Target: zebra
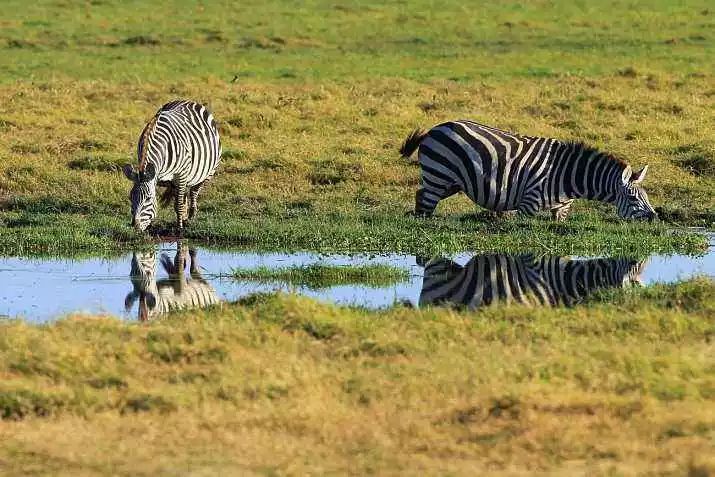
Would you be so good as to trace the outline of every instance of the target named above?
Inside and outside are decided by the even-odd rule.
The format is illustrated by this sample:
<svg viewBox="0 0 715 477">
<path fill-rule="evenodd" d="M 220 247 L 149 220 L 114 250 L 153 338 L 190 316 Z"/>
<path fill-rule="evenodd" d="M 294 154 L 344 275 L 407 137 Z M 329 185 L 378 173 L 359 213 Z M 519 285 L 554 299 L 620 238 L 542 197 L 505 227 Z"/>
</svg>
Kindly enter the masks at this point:
<svg viewBox="0 0 715 477">
<path fill-rule="evenodd" d="M 516 211 L 531 216 L 540 210 L 550 209 L 553 220 L 566 220 L 574 199 L 583 198 L 614 204 L 621 218 L 654 220 L 658 217 L 641 185 L 648 170 L 647 165 L 637 172 L 621 160 L 582 143 L 560 141 L 556 139 L 518 135 L 466 120 L 444 122 L 428 130 L 416 129 L 405 140 L 400 150 L 401 155 L 406 159 L 419 147 L 418 158 L 421 169 L 421 187 L 416 194 L 415 215 L 430 217 L 439 201 L 463 191 L 474 203 L 499 214 L 509 211 Z"/>
<path fill-rule="evenodd" d="M 177 228 L 182 232 L 185 222 L 196 216 L 198 195 L 206 184 L 214 175 L 221 159 L 221 145 L 217 126 L 213 116 L 206 107 L 196 102 L 187 100 L 176 100 L 163 105 L 143 129 L 138 143 L 137 152 L 139 162 L 136 168 L 130 164 L 124 166 L 123 171 L 126 177 L 134 183 L 130 193 L 132 221 L 131 225 L 139 231 L 145 231 L 157 214 L 157 185 L 167 187 L 161 198 L 162 205 L 167 205 L 173 198 Z"/>
<path fill-rule="evenodd" d="M 597 290 L 624 287 L 641 283 L 641 276 L 647 262 L 621 258 L 577 259 L 556 256 L 537 258 L 528 254 L 521 255 L 487 254 L 473 256 L 466 265 L 461 266 L 448 259 L 440 258 L 427 262 L 419 261 L 425 268 L 423 283 L 419 301 L 420 306 L 431 304 L 448 304 L 464 306 L 471 310 L 497 303 L 509 304 L 514 303 L 530 306 L 572 306 L 582 302 Z"/>
<path fill-rule="evenodd" d="M 143 321 L 174 311 L 206 307 L 217 304 L 221 301 L 213 288 L 202 276 L 197 264 L 196 253 L 195 249 L 189 249 L 188 253 L 190 258 L 190 279 L 185 278 L 184 271 L 186 260 L 186 252 L 179 243 L 173 263 L 166 253 L 161 256 L 161 265 L 169 277 L 161 280 L 156 280 L 156 252 L 134 252 L 131 263 L 131 282 L 134 289 L 125 297 L 125 308 L 127 313 L 138 299 L 138 320 Z"/>
</svg>

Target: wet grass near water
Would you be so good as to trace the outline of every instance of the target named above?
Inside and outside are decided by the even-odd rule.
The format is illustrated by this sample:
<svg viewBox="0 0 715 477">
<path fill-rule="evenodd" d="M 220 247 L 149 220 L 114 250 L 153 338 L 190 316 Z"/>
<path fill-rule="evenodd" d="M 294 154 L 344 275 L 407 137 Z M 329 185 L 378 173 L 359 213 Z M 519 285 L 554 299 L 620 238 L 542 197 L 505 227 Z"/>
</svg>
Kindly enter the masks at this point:
<svg viewBox="0 0 715 477">
<path fill-rule="evenodd" d="M 238 269 L 232 269 L 230 276 L 238 280 L 244 280 L 262 282 L 284 282 L 296 286 L 303 286 L 314 289 L 320 289 L 339 285 L 358 284 L 374 287 L 382 287 L 404 281 L 409 278 L 409 271 L 386 265 L 334 266 L 315 264 L 298 266 L 271 268 L 265 267 Z"/>
<path fill-rule="evenodd" d="M 479 252 L 531 252 L 563 255 L 643 257 L 655 253 L 675 253 L 697 255 L 706 252 L 708 242 L 706 237 L 694 231 L 674 229 L 667 223 L 654 224 L 627 222 L 609 219 L 591 211 L 576 212 L 566 223 L 551 222 L 546 216 L 534 218 L 516 217 L 497 219 L 486 213 L 461 213 L 424 219 L 382 211 L 369 213 L 332 214 L 327 217 L 314 214 L 267 216 L 248 220 L 219 213 L 205 213 L 185 231 L 184 237 L 194 243 L 240 250 L 287 251 L 309 250 L 323 252 L 350 253 L 408 253 L 425 256 L 466 251 Z M 127 227 L 122 219 L 100 216 L 35 214 L 29 221 L 16 214 L 6 214 L 4 221 L 9 225 L 0 236 L 0 253 L 5 255 L 54 256 L 102 255 L 149 247 L 163 236 L 173 240 L 177 237 L 170 222 L 157 224 L 148 234 L 138 234 Z"/>
</svg>

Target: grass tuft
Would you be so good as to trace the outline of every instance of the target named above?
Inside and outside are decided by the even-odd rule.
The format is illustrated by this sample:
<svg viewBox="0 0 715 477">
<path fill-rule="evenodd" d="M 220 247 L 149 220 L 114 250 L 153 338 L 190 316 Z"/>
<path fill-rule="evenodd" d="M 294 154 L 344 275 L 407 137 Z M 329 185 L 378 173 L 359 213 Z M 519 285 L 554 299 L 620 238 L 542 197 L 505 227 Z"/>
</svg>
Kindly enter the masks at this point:
<svg viewBox="0 0 715 477">
<path fill-rule="evenodd" d="M 381 287 L 407 280 L 409 276 L 406 270 L 386 265 L 340 266 L 332 266 L 316 264 L 297 266 L 282 268 L 271 268 L 263 267 L 248 269 L 234 269 L 231 273 L 232 277 L 238 280 L 243 280 L 263 282 L 285 282 L 293 285 L 319 289 L 340 285 L 355 284 L 363 284 L 373 287 Z"/>
</svg>

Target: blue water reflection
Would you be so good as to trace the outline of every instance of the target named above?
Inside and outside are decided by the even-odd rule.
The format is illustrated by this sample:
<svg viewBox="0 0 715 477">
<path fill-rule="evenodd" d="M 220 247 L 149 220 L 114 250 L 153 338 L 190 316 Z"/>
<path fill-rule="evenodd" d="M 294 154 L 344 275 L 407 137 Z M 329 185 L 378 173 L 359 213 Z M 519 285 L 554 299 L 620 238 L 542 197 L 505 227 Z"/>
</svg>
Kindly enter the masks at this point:
<svg viewBox="0 0 715 477">
<path fill-rule="evenodd" d="M 291 292 L 338 304 L 378 308 L 401 304 L 416 306 L 447 301 L 457 301 L 475 307 L 482 305 L 484 289 L 479 297 L 454 294 L 455 284 L 450 287 L 452 297 L 429 298 L 422 285 L 460 280 L 464 281 L 470 266 L 484 275 L 504 273 L 504 266 L 488 265 L 490 255 L 460 254 L 452 257 L 432 260 L 428 263 L 411 255 L 353 255 L 302 253 L 252 253 L 220 251 L 198 247 L 189 255 L 188 247 L 180 255 L 184 256 L 177 262 L 177 244 L 160 244 L 147 258 L 154 275 L 143 285 L 131 263 L 139 259 L 132 253 L 111 259 L 92 258 L 76 260 L 58 259 L 0 258 L 0 315 L 21 318 L 34 322 L 42 322 L 73 313 L 110 314 L 128 319 L 149 318 L 171 310 L 207 305 L 221 301 L 233 301 L 258 292 L 284 291 Z M 259 283 L 228 278 L 233 268 L 274 267 L 316 264 L 331 265 L 387 264 L 409 271 L 409 280 L 378 288 L 362 285 L 340 285 L 322 289 L 316 289 L 279 282 Z M 634 270 L 624 270 L 620 283 L 635 281 L 645 284 L 677 281 L 699 274 L 715 276 L 715 248 L 712 243 L 708 253 L 700 257 L 679 256 L 652 256 L 645 263 L 633 264 Z M 588 259 L 574 261 L 553 259 L 551 265 L 574 276 L 588 275 L 596 262 L 591 259 L 591 265 L 583 265 Z M 545 265 L 536 266 L 527 264 L 528 276 L 538 275 Z M 429 276 L 430 264 L 441 263 L 440 274 Z M 619 285 L 614 277 L 610 282 L 601 280 L 601 287 Z M 555 301 L 568 304 L 568 294 Z M 590 282 L 582 280 L 575 286 L 583 288 Z M 588 271 L 573 271 L 575 264 Z M 515 284 L 519 286 L 530 283 L 529 279 Z M 503 279 L 511 291 L 513 283 Z M 519 266 L 529 262 L 520 258 Z M 429 275 L 425 281 L 425 264 Z M 509 257 L 491 255 L 505 260 Z M 602 275 L 604 271 L 592 272 Z"/>
</svg>

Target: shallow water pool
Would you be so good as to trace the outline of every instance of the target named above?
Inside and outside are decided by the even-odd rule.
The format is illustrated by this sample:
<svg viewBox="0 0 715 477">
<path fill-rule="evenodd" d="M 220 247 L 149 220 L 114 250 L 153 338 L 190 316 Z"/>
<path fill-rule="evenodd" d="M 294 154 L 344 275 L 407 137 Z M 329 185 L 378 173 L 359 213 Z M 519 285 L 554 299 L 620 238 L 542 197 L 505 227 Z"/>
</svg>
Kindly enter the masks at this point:
<svg viewBox="0 0 715 477">
<path fill-rule="evenodd" d="M 460 304 L 474 309 L 495 303 L 516 301 L 544 305 L 570 305 L 581 301 L 598 289 L 628 286 L 633 283 L 673 282 L 697 275 L 715 276 L 715 235 L 710 235 L 710 250 L 703 256 L 653 256 L 645 261 L 516 255 L 463 253 L 455 256 L 426 260 L 410 255 L 340 255 L 305 253 L 253 253 L 221 251 L 199 247 L 189 249 L 185 243 L 177 253 L 177 243 L 160 243 L 153 252 L 129 253 L 118 258 L 58 259 L 0 258 L 0 316 L 43 322 L 72 313 L 108 314 L 130 319 L 150 319 L 177 309 L 197 308 L 239 299 L 258 292 L 289 291 L 329 302 L 373 308 L 388 307 L 397 304 L 417 307 L 432 304 Z M 277 281 L 260 281 L 236 280 L 230 277 L 232 269 L 260 267 L 276 268 L 311 264 L 347 266 L 374 264 L 388 264 L 408 271 L 409 279 L 387 286 L 374 287 L 364 284 L 336 285 L 318 289 Z"/>
</svg>

